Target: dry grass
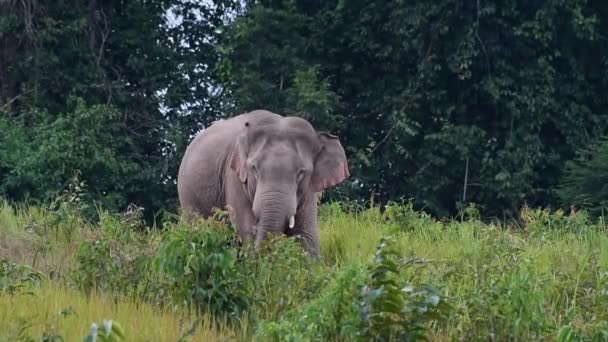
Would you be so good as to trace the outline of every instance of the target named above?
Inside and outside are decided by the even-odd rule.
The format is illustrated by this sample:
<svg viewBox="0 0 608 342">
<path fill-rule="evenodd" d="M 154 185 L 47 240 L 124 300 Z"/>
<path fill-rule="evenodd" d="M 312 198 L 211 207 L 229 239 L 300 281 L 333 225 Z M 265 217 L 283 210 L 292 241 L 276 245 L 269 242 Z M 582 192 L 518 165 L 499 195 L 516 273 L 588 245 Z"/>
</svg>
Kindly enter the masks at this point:
<svg viewBox="0 0 608 342">
<path fill-rule="evenodd" d="M 43 288 L 35 290 L 33 295 L 21 293 L 14 296 L 0 296 L 0 341 L 15 341 L 23 329 L 24 335 L 37 339 L 45 332 L 53 331 L 59 334 L 67 341 L 74 341 L 81 340 L 88 332 L 93 322 L 100 324 L 106 319 L 111 319 L 118 322 L 124 329 L 126 341 L 175 341 L 186 331 L 190 329 L 195 318 L 192 314 L 179 317 L 166 310 L 162 310 L 146 304 L 125 300 L 113 301 L 111 297 L 95 294 L 88 298 L 79 292 L 47 283 Z M 192 341 L 209 341 L 236 340 L 237 336 L 234 331 L 221 324 L 214 327 L 213 320 L 205 317 L 196 331 Z M 61 312 L 68 309 L 74 313 L 64 317 Z"/>
</svg>

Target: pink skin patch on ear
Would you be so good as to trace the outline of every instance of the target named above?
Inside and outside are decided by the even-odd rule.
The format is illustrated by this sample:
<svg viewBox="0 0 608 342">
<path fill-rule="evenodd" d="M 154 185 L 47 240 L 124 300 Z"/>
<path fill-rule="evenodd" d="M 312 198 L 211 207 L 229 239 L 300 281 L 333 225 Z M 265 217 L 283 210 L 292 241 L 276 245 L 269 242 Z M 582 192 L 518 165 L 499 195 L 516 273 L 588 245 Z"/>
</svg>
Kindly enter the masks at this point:
<svg viewBox="0 0 608 342">
<path fill-rule="evenodd" d="M 349 172 L 348 167 L 345 163 L 341 163 L 328 178 L 324 179 L 320 187 L 320 192 L 330 187 L 340 183 L 350 176 Z"/>
</svg>

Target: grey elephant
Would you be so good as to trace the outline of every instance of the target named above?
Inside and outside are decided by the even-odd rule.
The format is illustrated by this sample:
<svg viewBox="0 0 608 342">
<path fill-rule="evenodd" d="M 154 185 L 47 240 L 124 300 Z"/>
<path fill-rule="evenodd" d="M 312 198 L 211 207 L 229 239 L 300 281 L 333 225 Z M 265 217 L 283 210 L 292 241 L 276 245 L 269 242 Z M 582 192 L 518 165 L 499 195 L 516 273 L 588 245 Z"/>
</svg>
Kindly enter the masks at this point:
<svg viewBox="0 0 608 342">
<path fill-rule="evenodd" d="M 264 110 L 257 110 L 225 120 L 217 121 L 193 139 L 187 148 L 179 169 L 177 183 L 180 206 L 185 215 L 210 216 L 216 208 L 226 208 L 241 241 L 253 241 L 257 249 L 269 233 L 299 236 L 305 250 L 314 258 L 319 258 L 319 237 L 317 223 L 317 193 L 342 182 L 350 176 L 346 155 L 338 137 L 325 132 L 316 132 L 309 122 L 299 117 L 286 117 Z"/>
</svg>

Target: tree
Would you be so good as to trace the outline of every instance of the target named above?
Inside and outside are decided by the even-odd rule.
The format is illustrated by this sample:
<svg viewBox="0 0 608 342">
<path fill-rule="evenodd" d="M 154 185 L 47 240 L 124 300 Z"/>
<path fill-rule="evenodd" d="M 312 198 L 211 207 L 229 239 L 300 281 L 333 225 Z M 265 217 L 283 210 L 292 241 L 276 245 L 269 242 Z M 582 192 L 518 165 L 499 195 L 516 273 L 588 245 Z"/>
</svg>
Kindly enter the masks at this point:
<svg viewBox="0 0 608 342">
<path fill-rule="evenodd" d="M 66 188 L 70 177 L 76 171 L 80 171 L 92 197 L 101 202 L 104 208 L 114 209 L 126 207 L 132 199 L 129 192 L 124 190 L 143 187 L 148 178 L 146 164 L 141 162 L 137 148 L 126 132 L 119 113 L 116 109 L 103 105 L 87 107 L 82 99 L 75 99 L 70 105 L 72 111 L 58 114 L 56 118 L 49 118 L 46 112 L 31 113 L 29 117 L 37 117 L 27 127 L 4 120 L 2 126 L 10 133 L 5 144 L 0 144 L 0 155 L 17 157 L 4 159 L 10 161 L 10 165 L 5 166 L 6 171 L 1 191 L 18 200 L 30 195 L 33 200 L 51 201 L 57 195 L 57 191 Z"/>
<path fill-rule="evenodd" d="M 16 199 L 46 200 L 50 193 L 57 192 L 72 175 L 74 167 L 84 167 L 83 179 L 89 180 L 90 190 L 100 199 L 114 198 L 111 209 L 120 209 L 130 202 L 145 206 L 148 215 L 175 202 L 175 188 L 172 177 L 177 173 L 178 158 L 190 134 L 220 115 L 220 97 L 215 91 L 209 69 L 213 69 L 217 56 L 214 46 L 217 28 L 223 25 L 227 13 L 236 6 L 236 1 L 222 0 L 202 3 L 184 0 L 124 1 L 99 1 L 95 0 L 64 2 L 24 0 L 0 2 L 0 114 L 4 119 L 3 124 L 16 132 L 9 142 L 14 148 L 4 148 L 0 154 L 0 194 Z M 83 99 L 76 104 L 69 99 Z M 23 135 L 32 139 L 19 139 Z"/>
<path fill-rule="evenodd" d="M 346 146 L 356 186 L 346 185 L 342 188 L 353 196 L 367 196 L 371 190 L 381 200 L 413 197 L 417 205 L 439 215 L 453 215 L 460 202 L 476 202 L 484 205 L 486 215 L 514 214 L 525 201 L 532 206 L 557 203 L 552 188 L 557 184 L 563 163 L 572 157 L 576 148 L 605 131 L 608 102 L 602 94 L 608 78 L 606 59 L 608 27 L 601 21 L 608 17 L 608 7 L 605 3 L 583 0 L 517 1 L 506 4 L 494 1 L 466 2 L 452 0 L 383 2 L 354 0 L 326 1 L 248 1 L 248 10 L 236 19 L 221 42 L 223 57 L 220 72 L 232 98 L 235 112 L 264 107 L 278 112 L 299 114 L 310 119 L 316 127 L 339 133 Z M 298 104 L 298 98 L 313 98 L 312 109 Z"/>
<path fill-rule="evenodd" d="M 558 189 L 558 193 L 563 205 L 568 206 L 575 206 L 582 207 L 589 210 L 591 214 L 595 216 L 604 215 L 608 205 L 608 137 L 603 137 L 596 142 L 578 151 L 576 158 L 566 163 L 564 172 Z"/>
</svg>

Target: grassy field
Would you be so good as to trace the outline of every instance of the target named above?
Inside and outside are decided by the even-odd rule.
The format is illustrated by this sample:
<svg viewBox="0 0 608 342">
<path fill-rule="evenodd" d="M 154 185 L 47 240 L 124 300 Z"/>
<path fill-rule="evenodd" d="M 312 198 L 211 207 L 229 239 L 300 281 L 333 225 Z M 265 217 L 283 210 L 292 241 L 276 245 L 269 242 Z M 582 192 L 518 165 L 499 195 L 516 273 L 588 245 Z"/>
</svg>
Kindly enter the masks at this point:
<svg viewBox="0 0 608 342">
<path fill-rule="evenodd" d="M 88 334 L 91 324 L 96 321 L 100 326 L 104 319 L 110 318 L 118 322 L 124 330 L 126 341 L 174 341 L 197 322 L 195 315 L 183 315 L 179 317 L 165 310 L 161 310 L 149 304 L 138 303 L 128 300 L 116 300 L 96 293 L 90 296 L 86 296 L 74 290 L 51 284 L 46 284 L 41 288 L 28 294 L 20 293 L 13 296 L 0 296 L 0 341 L 14 341 L 26 336 L 39 336 L 57 334 L 69 341 L 78 340 Z M 208 318 L 201 320 L 201 327 L 196 337 L 202 341 L 217 341 L 225 337 L 236 337 L 235 332 L 220 327 Z"/>
<path fill-rule="evenodd" d="M 277 238 L 258 254 L 234 246 L 234 236 L 221 220 L 209 220 L 191 227 L 180 221 L 168 222 L 164 231 L 145 229 L 136 210 L 118 216 L 102 212 L 93 222 L 82 219 L 80 205 L 67 201 L 49 208 L 13 207 L 0 201 L 0 260 L 5 260 L 0 271 L 0 340 L 17 340 L 29 336 L 37 339 L 44 334 L 58 334 L 68 341 L 84 338 L 92 324 L 108 319 L 120 323 L 127 340 L 176 341 L 194 327 L 187 340 L 329 340 L 378 339 L 413 340 L 424 336 L 433 341 L 462 340 L 511 340 L 602 341 L 608 338 L 608 234 L 604 222 L 592 223 L 583 213 L 569 214 L 524 208 L 522 225 L 507 227 L 482 223 L 470 207 L 463 220 L 437 221 L 405 204 L 393 205 L 381 211 L 377 207 L 353 209 L 340 204 L 324 205 L 319 212 L 323 260 L 311 263 L 292 240 Z"/>
</svg>

